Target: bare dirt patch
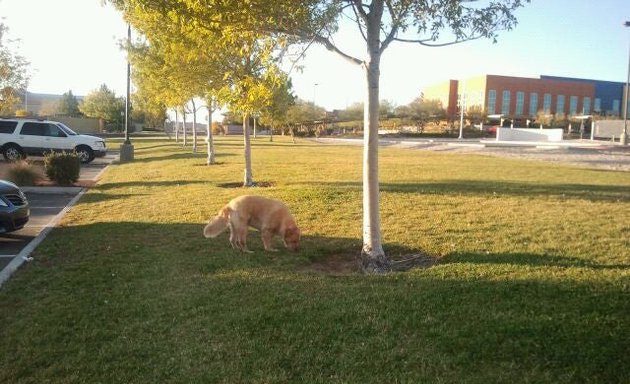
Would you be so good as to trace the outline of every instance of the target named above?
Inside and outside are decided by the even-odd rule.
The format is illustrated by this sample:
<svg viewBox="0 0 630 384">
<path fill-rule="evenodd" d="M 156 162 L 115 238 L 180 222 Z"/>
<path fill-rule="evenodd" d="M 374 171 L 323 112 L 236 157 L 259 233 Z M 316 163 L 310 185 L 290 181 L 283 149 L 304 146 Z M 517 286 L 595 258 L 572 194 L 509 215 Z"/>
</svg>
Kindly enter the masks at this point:
<svg viewBox="0 0 630 384">
<path fill-rule="evenodd" d="M 359 273 L 359 254 L 333 254 L 316 261 L 307 266 L 302 269 L 303 271 L 334 275 L 343 275 Z M 423 269 L 432 267 L 438 264 L 439 259 L 422 253 L 416 253 L 412 254 L 407 254 L 391 257 L 391 268 L 392 272 L 405 272 L 414 269 Z"/>
<path fill-rule="evenodd" d="M 301 270 L 308 272 L 314 272 L 335 275 L 343 275 L 357 273 L 359 272 L 357 257 L 356 255 L 346 254 L 333 254 L 325 257 L 314 262 L 306 266 Z"/>
</svg>

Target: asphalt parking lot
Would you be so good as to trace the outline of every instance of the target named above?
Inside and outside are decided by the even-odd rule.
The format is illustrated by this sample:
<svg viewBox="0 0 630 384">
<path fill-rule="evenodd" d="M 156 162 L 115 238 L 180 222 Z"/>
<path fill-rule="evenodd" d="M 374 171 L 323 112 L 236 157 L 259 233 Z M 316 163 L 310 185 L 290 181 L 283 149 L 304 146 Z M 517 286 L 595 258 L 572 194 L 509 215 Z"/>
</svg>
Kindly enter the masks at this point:
<svg viewBox="0 0 630 384">
<path fill-rule="evenodd" d="M 51 225 L 56 217 L 68 204 L 77 194 L 76 189 L 71 189 L 66 192 L 60 190 L 55 193 L 39 193 L 30 191 L 26 191 L 25 193 L 29 202 L 31 212 L 29 221 L 25 227 L 18 231 L 5 234 L 0 234 L 0 270 L 7 266 L 31 241 L 37 237 L 42 230 Z"/>
<path fill-rule="evenodd" d="M 23 187 L 22 189 L 26 195 L 30 205 L 30 219 L 25 227 L 15 232 L 0 235 L 0 284 L 1 286 L 19 266 L 30 257 L 30 253 L 56 224 L 76 198 L 77 200 L 85 189 L 81 187 Z M 79 181 L 83 184 L 95 183 L 105 169 L 117 157 L 117 153 L 109 153 L 104 157 L 95 159 L 92 163 L 81 166 Z M 1 162 L 0 167 L 6 163 Z"/>
</svg>

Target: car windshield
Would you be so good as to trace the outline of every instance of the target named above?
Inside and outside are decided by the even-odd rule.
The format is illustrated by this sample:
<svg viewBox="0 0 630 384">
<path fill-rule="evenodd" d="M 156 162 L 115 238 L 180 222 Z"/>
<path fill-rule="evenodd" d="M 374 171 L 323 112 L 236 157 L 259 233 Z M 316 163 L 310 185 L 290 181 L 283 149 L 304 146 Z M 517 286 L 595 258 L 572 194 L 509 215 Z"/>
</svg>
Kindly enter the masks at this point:
<svg viewBox="0 0 630 384">
<path fill-rule="evenodd" d="M 57 124 L 64 132 L 70 136 L 74 136 L 79 134 L 76 133 L 71 129 L 62 123 L 57 123 Z"/>
</svg>

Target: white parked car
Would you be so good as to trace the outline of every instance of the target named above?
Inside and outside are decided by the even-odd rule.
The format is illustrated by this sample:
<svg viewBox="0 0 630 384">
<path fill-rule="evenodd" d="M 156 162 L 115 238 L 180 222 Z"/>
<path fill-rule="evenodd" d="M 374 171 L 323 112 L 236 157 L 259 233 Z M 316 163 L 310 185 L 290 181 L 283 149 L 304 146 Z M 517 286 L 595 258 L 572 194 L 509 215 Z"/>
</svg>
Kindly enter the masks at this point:
<svg viewBox="0 0 630 384">
<path fill-rule="evenodd" d="M 82 163 L 89 163 L 96 157 L 103 157 L 106 153 L 105 141 L 101 138 L 89 135 L 77 134 L 61 122 L 45 120 L 18 118 L 0 118 L 0 151 L 7 161 L 14 161 L 25 158 L 27 154 L 40 155 L 52 151 L 76 151 Z"/>
</svg>

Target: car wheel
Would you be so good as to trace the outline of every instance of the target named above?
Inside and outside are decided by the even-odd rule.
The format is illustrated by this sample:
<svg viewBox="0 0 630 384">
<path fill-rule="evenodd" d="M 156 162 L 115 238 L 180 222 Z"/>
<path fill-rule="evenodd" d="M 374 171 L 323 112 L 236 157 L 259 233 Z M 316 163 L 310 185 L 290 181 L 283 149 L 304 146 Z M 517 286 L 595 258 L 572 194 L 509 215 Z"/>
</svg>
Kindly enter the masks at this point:
<svg viewBox="0 0 630 384">
<path fill-rule="evenodd" d="M 3 148 L 2 153 L 5 159 L 6 160 L 11 162 L 20 160 L 25 158 L 25 156 L 24 152 L 18 145 L 12 144 L 8 144 Z"/>
<path fill-rule="evenodd" d="M 86 146 L 80 146 L 75 149 L 75 150 L 82 164 L 83 163 L 87 163 L 91 162 L 94 158 L 94 153 L 92 149 Z"/>
</svg>

